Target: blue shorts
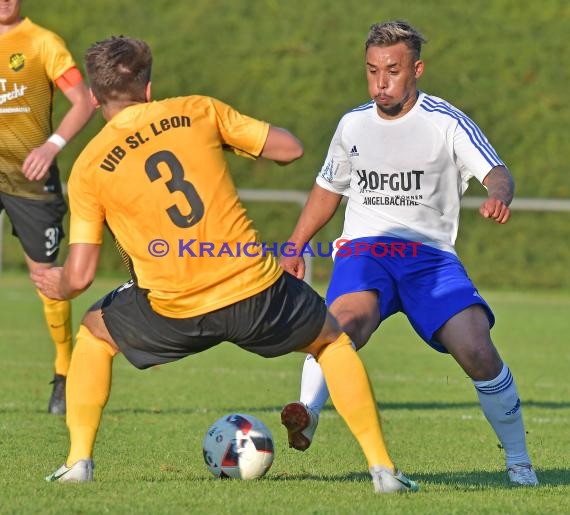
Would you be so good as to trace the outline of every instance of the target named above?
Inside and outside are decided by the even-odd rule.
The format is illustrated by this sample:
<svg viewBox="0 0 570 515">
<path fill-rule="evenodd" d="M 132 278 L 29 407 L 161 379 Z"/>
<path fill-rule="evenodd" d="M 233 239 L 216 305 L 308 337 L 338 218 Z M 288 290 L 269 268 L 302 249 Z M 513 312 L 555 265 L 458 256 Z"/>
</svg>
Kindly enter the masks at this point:
<svg viewBox="0 0 570 515">
<path fill-rule="evenodd" d="M 494 325 L 495 319 L 491 309 L 476 289 L 456 255 L 412 241 L 386 237 L 357 238 L 340 247 L 336 255 L 331 279 L 326 297 L 327 305 L 331 305 L 335 299 L 344 294 L 375 289 L 379 295 L 379 311 L 382 321 L 397 312 L 405 313 L 417 334 L 438 352 L 447 352 L 441 344 L 434 340 L 434 333 L 456 314 L 472 305 L 481 305 L 486 311 L 490 326 Z"/>
</svg>

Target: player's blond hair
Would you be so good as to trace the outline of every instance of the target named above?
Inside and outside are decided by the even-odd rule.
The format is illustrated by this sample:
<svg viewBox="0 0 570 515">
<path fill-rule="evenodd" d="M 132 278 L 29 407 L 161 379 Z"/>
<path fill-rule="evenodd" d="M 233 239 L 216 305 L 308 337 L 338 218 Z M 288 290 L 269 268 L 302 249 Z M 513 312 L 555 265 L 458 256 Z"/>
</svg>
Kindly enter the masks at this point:
<svg viewBox="0 0 570 515">
<path fill-rule="evenodd" d="M 398 43 L 403 42 L 411 49 L 414 54 L 414 59 L 419 61 L 421 54 L 422 44 L 428 42 L 421 33 L 405 21 L 399 20 L 373 24 L 370 28 L 365 44 L 366 51 L 371 46 L 390 46 Z"/>
<path fill-rule="evenodd" d="M 97 42 L 88 49 L 85 55 L 86 68 L 91 90 L 101 105 L 111 101 L 128 101 L 145 102 L 146 89 L 151 77 L 152 61 L 152 53 L 147 43 L 141 40 L 122 36 L 114 36 L 108 39 Z"/>
</svg>

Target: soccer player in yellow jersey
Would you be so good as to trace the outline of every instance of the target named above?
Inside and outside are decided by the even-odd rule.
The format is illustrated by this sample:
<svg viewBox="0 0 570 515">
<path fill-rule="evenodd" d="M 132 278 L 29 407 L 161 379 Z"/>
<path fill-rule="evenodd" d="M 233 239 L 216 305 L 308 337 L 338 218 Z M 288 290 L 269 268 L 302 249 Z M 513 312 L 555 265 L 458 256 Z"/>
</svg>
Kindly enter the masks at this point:
<svg viewBox="0 0 570 515">
<path fill-rule="evenodd" d="M 22 17 L 20 11 L 20 0 L 0 0 L 0 213 L 5 210 L 25 253 L 25 259 L 30 272 L 54 266 L 63 236 L 62 220 L 67 209 L 62 193 L 55 157 L 70 139 L 74 137 L 95 112 L 81 75 L 64 43 L 60 37 Z M 72 351 L 72 337 L 69 300 L 55 301 L 38 292 L 43 304 L 46 321 L 55 346 L 55 358 L 53 386 L 48 411 L 55 414 L 65 414 L 65 381 Z M 58 87 L 72 104 L 54 132 L 51 117 L 53 107 L 54 86 Z"/>
<path fill-rule="evenodd" d="M 93 45 L 86 53 L 86 65 L 93 102 L 100 107 L 107 124 L 82 152 L 73 167 L 69 183 L 71 214 L 70 251 L 63 267 L 33 273 L 33 280 L 48 298 L 71 299 L 88 288 L 96 273 L 104 225 L 108 226 L 129 259 L 133 279 L 105 296 L 86 313 L 78 332 L 67 383 L 68 406 L 67 419 L 71 444 L 66 463 L 48 477 L 49 481 L 90 481 L 93 477 L 93 448 L 103 409 L 110 393 L 112 360 L 119 351 L 138 369 L 177 360 L 227 341 L 267 358 L 297 351 L 313 354 L 323 368 L 335 406 L 364 450 L 376 492 L 386 493 L 417 490 L 417 485 L 396 469 L 383 440 L 376 403 L 362 362 L 317 293 L 305 283 L 282 271 L 273 255 L 260 252 L 258 237 L 238 198 L 224 155 L 225 149 L 254 159 L 260 157 L 285 164 L 302 157 L 303 149 L 298 139 L 286 130 L 249 117 L 213 98 L 192 95 L 151 102 L 150 85 L 152 53 L 144 41 L 118 36 Z"/>
</svg>

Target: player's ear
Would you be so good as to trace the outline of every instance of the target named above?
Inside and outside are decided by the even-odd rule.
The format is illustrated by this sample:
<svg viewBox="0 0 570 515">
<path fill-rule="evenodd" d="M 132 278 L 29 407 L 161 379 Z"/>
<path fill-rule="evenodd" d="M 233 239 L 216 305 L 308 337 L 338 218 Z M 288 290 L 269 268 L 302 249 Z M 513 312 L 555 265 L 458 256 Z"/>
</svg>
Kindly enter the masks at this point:
<svg viewBox="0 0 570 515">
<path fill-rule="evenodd" d="M 100 107 L 100 103 L 99 102 L 95 96 L 91 88 L 89 88 L 89 94 L 92 105 L 96 108 L 98 108 Z"/>
<path fill-rule="evenodd" d="M 424 63 L 422 60 L 418 60 L 414 62 L 414 66 L 415 78 L 419 79 L 423 73 L 424 69 Z"/>
<path fill-rule="evenodd" d="M 145 91 L 145 98 L 147 102 L 150 102 L 151 100 L 151 81 L 149 81 L 146 86 Z"/>
</svg>

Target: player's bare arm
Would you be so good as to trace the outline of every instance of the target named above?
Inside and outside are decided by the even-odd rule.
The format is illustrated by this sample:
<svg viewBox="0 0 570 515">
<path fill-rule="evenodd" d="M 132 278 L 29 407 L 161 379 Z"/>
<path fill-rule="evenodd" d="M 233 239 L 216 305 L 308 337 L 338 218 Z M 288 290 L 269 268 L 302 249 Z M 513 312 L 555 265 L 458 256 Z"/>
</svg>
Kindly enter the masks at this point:
<svg viewBox="0 0 570 515">
<path fill-rule="evenodd" d="M 63 146 L 73 138 L 89 120 L 94 112 L 94 107 L 91 102 L 87 88 L 83 81 L 77 84 L 65 89 L 64 94 L 70 102 L 71 106 L 61 121 L 54 134 L 60 138 L 60 144 L 47 140 L 39 147 L 32 150 L 23 163 L 22 169 L 25 176 L 28 180 L 40 180 L 44 178 L 57 154 L 62 150 Z"/>
<path fill-rule="evenodd" d="M 286 165 L 302 157 L 304 152 L 302 142 L 291 133 L 285 129 L 277 127 L 271 126 L 263 149 L 261 153 L 261 157 L 274 161 L 279 164 Z"/>
<path fill-rule="evenodd" d="M 295 247 L 295 255 L 290 257 L 282 256 L 280 259 L 280 264 L 283 269 L 301 280 L 304 276 L 305 272 L 305 266 L 304 259 L 300 254 L 305 244 L 311 240 L 314 236 L 333 216 L 340 203 L 342 196 L 338 194 L 325 189 L 315 184 L 304 207 L 297 224 L 289 240 Z"/>
<path fill-rule="evenodd" d="M 79 295 L 89 287 L 94 279 L 99 259 L 100 249 L 101 245 L 81 243 L 83 244 L 71 244 L 68 256 L 63 267 L 54 267 L 47 269 L 40 269 L 31 273 L 31 278 L 37 287 L 43 294 L 52 299 L 61 300 L 71 299 Z"/>
<path fill-rule="evenodd" d="M 512 201 L 514 194 L 514 181 L 512 176 L 506 167 L 502 166 L 495 166 L 483 180 L 483 184 L 487 189 L 488 197 L 483 203 L 480 208 L 480 213 L 483 217 L 492 219 L 499 223 L 503 224 L 507 222 L 510 217 L 510 211 L 509 206 Z"/>
</svg>

